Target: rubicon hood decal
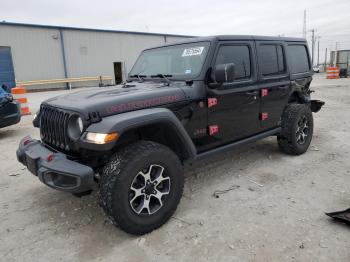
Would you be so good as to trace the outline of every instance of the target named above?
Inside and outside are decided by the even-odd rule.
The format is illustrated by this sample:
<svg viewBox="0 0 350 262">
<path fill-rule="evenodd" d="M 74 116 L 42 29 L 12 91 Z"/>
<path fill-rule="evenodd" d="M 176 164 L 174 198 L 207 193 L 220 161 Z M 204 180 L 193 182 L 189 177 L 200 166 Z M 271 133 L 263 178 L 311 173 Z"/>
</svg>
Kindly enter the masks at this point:
<svg viewBox="0 0 350 262">
<path fill-rule="evenodd" d="M 171 95 L 156 97 L 148 99 L 139 100 L 131 102 L 118 104 L 117 105 L 113 105 L 106 108 L 106 113 L 108 114 L 119 113 L 123 112 L 136 110 L 144 108 L 152 107 L 165 104 L 177 102 L 185 99 L 185 97 L 183 93 L 178 93 L 180 94 Z"/>
<path fill-rule="evenodd" d="M 120 86 L 103 88 L 99 88 L 84 90 L 72 93 L 49 99 L 45 103 L 51 106 L 73 111 L 78 112 L 87 119 L 89 118 L 89 114 L 93 112 L 98 113 L 99 117 L 104 117 L 124 112 L 165 105 L 187 100 L 185 94 L 182 88 L 178 85 L 164 86 L 163 84 L 155 83 L 135 83 L 132 87 L 124 88 Z"/>
</svg>

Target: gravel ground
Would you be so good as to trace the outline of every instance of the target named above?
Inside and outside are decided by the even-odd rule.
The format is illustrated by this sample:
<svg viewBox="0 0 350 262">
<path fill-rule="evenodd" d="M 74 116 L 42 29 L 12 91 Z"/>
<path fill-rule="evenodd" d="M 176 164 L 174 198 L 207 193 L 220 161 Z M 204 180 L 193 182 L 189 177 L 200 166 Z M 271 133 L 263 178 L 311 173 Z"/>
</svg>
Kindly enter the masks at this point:
<svg viewBox="0 0 350 262">
<path fill-rule="evenodd" d="M 139 261 L 199 261 L 350 261 L 350 228 L 344 224 L 336 223 L 327 217 L 324 212 L 340 210 L 350 207 L 350 163 L 349 159 L 350 143 L 350 79 L 326 80 L 322 74 L 317 74 L 313 83 L 313 97 L 327 102 L 322 111 L 314 115 L 315 129 L 312 145 L 306 154 L 296 157 L 284 155 L 278 151 L 276 139 L 272 137 L 198 163 L 187 169 L 184 196 L 173 218 L 160 229 L 141 237 L 127 235 L 107 221 L 97 203 L 97 193 L 81 198 L 77 198 L 69 194 L 50 189 L 41 183 L 16 161 L 15 152 L 20 138 L 28 134 L 38 138 L 38 131 L 31 126 L 31 116 L 24 117 L 20 124 L 0 130 L 0 260 L 5 261 Z M 41 100 L 67 91 L 28 94 L 32 112 L 37 109 Z M 232 190 L 215 198 L 212 192 L 232 187 Z"/>
</svg>

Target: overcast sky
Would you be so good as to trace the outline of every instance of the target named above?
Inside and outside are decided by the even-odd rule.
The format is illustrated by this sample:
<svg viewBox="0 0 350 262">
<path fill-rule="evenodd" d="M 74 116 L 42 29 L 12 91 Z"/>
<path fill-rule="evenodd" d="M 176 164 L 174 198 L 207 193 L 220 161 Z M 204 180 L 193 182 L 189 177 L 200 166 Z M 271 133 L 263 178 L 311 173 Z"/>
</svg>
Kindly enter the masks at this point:
<svg viewBox="0 0 350 262">
<path fill-rule="evenodd" d="M 191 1 L 179 0 L 168 1 L 154 0 L 143 1 L 137 0 L 126 1 L 110 0 L 89 1 L 83 0 L 1 0 L 0 13 L 0 21 L 17 22 L 107 29 L 139 31 L 194 35 L 243 34 L 302 36 L 303 10 L 307 9 L 307 29 L 316 28 L 316 34 L 320 35 L 320 47 L 322 52 L 327 47 L 334 50 L 336 40 L 339 48 L 350 48 L 350 0 L 296 0 L 292 1 L 274 0 L 200 0 Z M 308 33 L 307 38 L 311 38 L 311 33 Z"/>
</svg>

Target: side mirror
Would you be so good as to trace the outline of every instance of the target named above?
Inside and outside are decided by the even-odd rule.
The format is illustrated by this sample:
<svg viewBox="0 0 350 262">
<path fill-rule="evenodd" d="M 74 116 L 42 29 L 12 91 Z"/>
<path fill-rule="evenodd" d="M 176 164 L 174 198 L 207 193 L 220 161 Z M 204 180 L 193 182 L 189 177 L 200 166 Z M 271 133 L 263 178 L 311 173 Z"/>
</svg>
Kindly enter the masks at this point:
<svg viewBox="0 0 350 262">
<path fill-rule="evenodd" d="M 222 64 L 216 65 L 214 69 L 214 73 L 215 81 L 218 83 L 233 82 L 233 81 L 235 78 L 235 64 L 233 63 L 228 63 L 226 64 Z"/>
</svg>

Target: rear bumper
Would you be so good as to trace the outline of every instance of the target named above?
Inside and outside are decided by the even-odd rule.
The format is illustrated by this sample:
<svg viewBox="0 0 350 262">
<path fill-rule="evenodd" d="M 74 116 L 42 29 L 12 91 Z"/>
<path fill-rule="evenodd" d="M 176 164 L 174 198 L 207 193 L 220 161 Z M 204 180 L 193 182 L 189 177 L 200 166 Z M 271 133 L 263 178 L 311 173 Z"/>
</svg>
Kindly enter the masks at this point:
<svg viewBox="0 0 350 262">
<path fill-rule="evenodd" d="M 27 167 L 30 172 L 39 178 L 39 180 L 48 186 L 55 189 L 72 193 L 82 193 L 92 189 L 93 183 L 94 173 L 93 169 L 88 166 L 79 163 L 68 159 L 66 155 L 62 153 L 57 153 L 48 149 L 39 141 L 26 136 L 20 142 L 19 147 L 16 152 L 18 161 Z"/>
</svg>

